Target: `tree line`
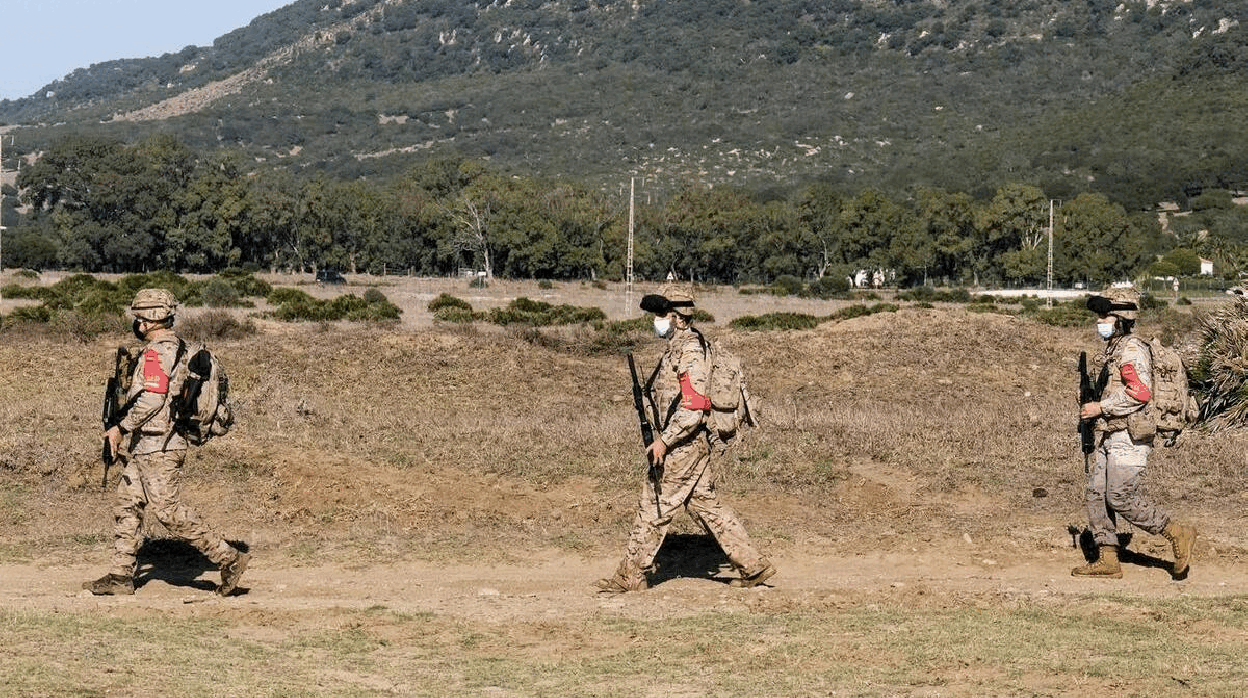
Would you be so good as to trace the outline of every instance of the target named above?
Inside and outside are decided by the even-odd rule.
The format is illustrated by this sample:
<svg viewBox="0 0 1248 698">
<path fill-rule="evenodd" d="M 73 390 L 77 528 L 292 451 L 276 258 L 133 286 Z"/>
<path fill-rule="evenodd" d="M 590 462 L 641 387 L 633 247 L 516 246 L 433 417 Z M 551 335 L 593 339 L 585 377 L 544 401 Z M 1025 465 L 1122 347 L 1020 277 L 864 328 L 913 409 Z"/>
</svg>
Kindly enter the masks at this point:
<svg viewBox="0 0 1248 698">
<path fill-rule="evenodd" d="M 432 159 L 387 180 L 336 181 L 319 174 L 305 179 L 283 169 L 259 170 L 233 153 L 198 153 L 166 134 L 130 144 L 97 136 L 72 136 L 59 141 L 21 172 L 17 183 L 24 214 L 8 229 L 3 246 L 5 266 L 122 273 L 162 270 L 205 274 L 227 268 L 308 272 L 327 267 L 355 273 L 445 275 L 473 269 L 488 276 L 559 279 L 624 278 L 629 214 L 628 191 L 602 192 L 571 182 L 506 175 L 475 159 Z M 1046 280 L 1050 199 L 1036 186 L 1013 184 L 1000 187 L 989 200 L 940 189 L 921 189 L 901 198 L 873 189 L 848 191 L 830 184 L 812 184 L 784 193 L 691 185 L 673 187 L 658 198 L 640 196 L 634 214 L 634 270 L 640 278 L 676 277 L 727 284 L 768 284 L 783 276 L 810 280 L 848 277 L 860 270 L 882 270 L 898 285 L 1036 285 Z M 1054 276 L 1056 283 L 1105 282 L 1151 272 L 1195 273 L 1201 256 L 1216 257 L 1221 269 L 1236 272 L 1247 264 L 1244 215 L 1225 192 L 1211 192 L 1194 200 L 1196 210 L 1170 234 L 1164 234 L 1155 212 L 1130 212 L 1100 193 L 1081 194 L 1054 207 Z"/>
</svg>

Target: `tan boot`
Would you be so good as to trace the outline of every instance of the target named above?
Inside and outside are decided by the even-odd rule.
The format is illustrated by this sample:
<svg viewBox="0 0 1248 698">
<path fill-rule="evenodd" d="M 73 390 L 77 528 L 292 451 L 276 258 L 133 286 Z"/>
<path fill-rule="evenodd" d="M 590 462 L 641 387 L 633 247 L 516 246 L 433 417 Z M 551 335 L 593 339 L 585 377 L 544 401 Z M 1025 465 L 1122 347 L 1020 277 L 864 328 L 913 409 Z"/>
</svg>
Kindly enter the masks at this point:
<svg viewBox="0 0 1248 698">
<path fill-rule="evenodd" d="M 765 562 L 763 567 L 756 571 L 751 573 L 742 572 L 741 578 L 729 581 L 730 586 L 738 588 L 751 588 L 762 584 L 776 574 L 776 568 L 769 562 Z"/>
<path fill-rule="evenodd" d="M 222 581 L 217 590 L 218 595 L 224 597 L 229 595 L 237 588 L 243 574 L 246 569 L 250 559 L 250 554 L 239 552 L 233 560 L 221 566 L 220 570 Z"/>
<path fill-rule="evenodd" d="M 1161 533 L 1171 542 L 1174 558 L 1172 574 L 1176 576 L 1180 576 L 1187 572 L 1190 564 L 1193 549 L 1197 536 L 1197 531 L 1194 526 L 1178 523 L 1171 521 Z"/>
<path fill-rule="evenodd" d="M 86 582 L 81 586 L 95 595 L 133 595 L 135 591 L 133 578 L 110 573 L 96 580 Z"/>
<path fill-rule="evenodd" d="M 1071 571 L 1072 576 L 1083 577 L 1094 577 L 1118 579 L 1123 577 L 1118 555 L 1118 547 L 1109 545 L 1100 545 L 1099 550 L 1099 558 L 1095 561 L 1075 568 Z"/>
</svg>

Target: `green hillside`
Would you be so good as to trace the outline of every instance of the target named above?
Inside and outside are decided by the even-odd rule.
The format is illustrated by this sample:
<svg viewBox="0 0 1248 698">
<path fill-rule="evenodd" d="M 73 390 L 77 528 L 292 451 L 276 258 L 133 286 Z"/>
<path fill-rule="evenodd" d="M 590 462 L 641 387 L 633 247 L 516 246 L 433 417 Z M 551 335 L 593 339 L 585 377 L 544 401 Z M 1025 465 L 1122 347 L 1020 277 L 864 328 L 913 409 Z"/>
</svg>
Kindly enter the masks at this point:
<svg viewBox="0 0 1248 698">
<path fill-rule="evenodd" d="M 30 153 L 73 131 L 131 140 L 167 132 L 196 149 L 237 149 L 264 165 L 347 178 L 391 175 L 438 154 L 487 159 L 502 171 L 615 186 L 633 174 L 674 190 L 689 182 L 730 183 L 763 190 L 819 181 L 854 189 L 872 185 L 897 193 L 925 185 L 982 195 L 1007 182 L 1034 184 L 1060 199 L 1098 190 L 1132 209 L 1179 196 L 1189 187 L 1233 188 L 1248 182 L 1248 144 L 1238 136 L 1247 110 L 1248 6 L 1229 0 L 1147 3 L 1029 1 L 697 0 L 632 2 L 409 0 L 399 2 L 299 0 L 203 47 L 145 60 L 115 61 L 79 70 L 26 99 L 0 101 L 0 121 L 21 126 L 13 131 L 15 150 Z"/>
</svg>

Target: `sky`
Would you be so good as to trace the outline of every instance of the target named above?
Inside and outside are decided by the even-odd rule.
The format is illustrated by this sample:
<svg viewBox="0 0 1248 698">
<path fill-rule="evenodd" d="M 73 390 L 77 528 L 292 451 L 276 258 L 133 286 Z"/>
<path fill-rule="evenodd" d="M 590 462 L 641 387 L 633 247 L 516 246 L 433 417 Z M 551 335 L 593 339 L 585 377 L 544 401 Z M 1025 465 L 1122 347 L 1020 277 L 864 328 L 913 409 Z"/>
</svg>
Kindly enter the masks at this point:
<svg viewBox="0 0 1248 698">
<path fill-rule="evenodd" d="M 79 68 L 114 59 L 151 57 L 179 51 L 189 45 L 207 46 L 220 36 L 250 23 L 253 18 L 289 4 L 295 0 L 0 0 L 0 98 L 11 99 L 30 96 L 37 90 Z"/>
</svg>

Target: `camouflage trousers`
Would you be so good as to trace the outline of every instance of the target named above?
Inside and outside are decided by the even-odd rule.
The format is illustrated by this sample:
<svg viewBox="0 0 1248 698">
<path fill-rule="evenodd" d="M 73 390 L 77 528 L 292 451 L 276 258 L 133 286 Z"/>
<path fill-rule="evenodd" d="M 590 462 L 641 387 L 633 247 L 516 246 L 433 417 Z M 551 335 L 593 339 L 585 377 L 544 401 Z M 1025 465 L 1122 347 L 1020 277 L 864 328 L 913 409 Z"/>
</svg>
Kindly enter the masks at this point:
<svg viewBox="0 0 1248 698">
<path fill-rule="evenodd" d="M 1151 534 L 1160 534 L 1168 523 L 1170 517 L 1143 497 L 1139 490 L 1151 449 L 1150 445 L 1133 441 L 1126 429 L 1104 435 L 1095 453 L 1088 475 L 1085 500 L 1090 530 L 1097 545 L 1117 545 L 1116 520 L 1119 515 L 1128 522 Z"/>
<path fill-rule="evenodd" d="M 115 510 L 114 547 L 111 574 L 132 578 L 135 571 L 137 553 L 144 540 L 143 525 L 145 513 L 149 511 L 175 536 L 187 541 L 214 563 L 219 565 L 230 562 L 236 557 L 237 551 L 205 524 L 195 511 L 180 502 L 180 484 L 185 450 L 176 450 L 131 456 L 124 468 L 117 492 L 118 502 Z"/>
<path fill-rule="evenodd" d="M 721 501 L 715 487 L 716 475 L 711 465 L 711 449 L 705 437 L 700 435 L 667 453 L 660 483 L 661 495 L 657 504 L 654 485 L 648 477 L 643 485 L 633 529 L 628 542 L 626 554 L 617 571 L 617 575 L 632 587 L 645 579 L 644 575 L 652 570 L 654 561 L 675 515 L 682 506 L 713 535 L 733 566 L 747 575 L 756 573 L 769 564 L 754 548 L 742 523 L 733 509 Z"/>
</svg>

